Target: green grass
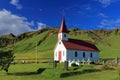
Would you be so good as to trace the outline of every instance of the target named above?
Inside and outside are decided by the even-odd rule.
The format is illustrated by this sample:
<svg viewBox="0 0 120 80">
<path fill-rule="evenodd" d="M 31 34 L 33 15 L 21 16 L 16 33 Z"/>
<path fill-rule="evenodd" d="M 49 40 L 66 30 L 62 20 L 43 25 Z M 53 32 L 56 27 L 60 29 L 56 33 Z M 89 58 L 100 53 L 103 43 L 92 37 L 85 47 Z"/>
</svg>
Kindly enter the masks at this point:
<svg viewBox="0 0 120 80">
<path fill-rule="evenodd" d="M 114 80 L 118 78 L 118 72 L 117 70 L 113 70 L 97 71 L 97 72 L 95 71 L 91 72 L 87 71 L 86 73 L 86 70 L 90 70 L 90 71 L 94 70 L 94 66 L 96 65 L 87 65 L 83 66 L 76 70 L 73 70 L 73 68 L 69 68 L 69 70 L 67 71 L 63 70 L 63 64 L 58 64 L 58 67 L 55 69 L 52 68 L 52 64 L 44 63 L 41 63 L 37 64 L 20 64 L 12 65 L 9 69 L 9 71 L 8 76 L 4 71 L 0 71 L 0 80 Z M 61 74 L 65 74 L 65 77 L 61 77 L 60 78 Z M 41 71 L 38 73 L 37 74 L 38 69 L 44 70 L 42 71 Z M 77 73 L 77 74 L 74 73 L 78 72 Z M 65 73 L 70 73 L 68 74 Z"/>
<path fill-rule="evenodd" d="M 53 53 L 55 46 L 57 42 L 57 40 L 58 34 L 53 32 L 57 32 L 57 30 L 55 29 L 51 29 L 53 30 L 48 30 L 36 35 L 34 35 L 30 38 L 31 37 L 27 38 L 23 38 L 25 39 L 19 41 L 15 43 L 14 47 L 14 51 L 13 51 L 15 54 L 16 58 L 35 58 L 36 49 L 36 43 L 38 43 L 40 41 L 48 34 L 48 37 L 44 40 L 42 41 L 40 45 L 37 46 L 38 48 L 38 57 L 40 58 L 49 57 L 53 58 Z M 94 30 L 94 34 L 90 33 L 92 34 L 88 33 L 90 32 L 84 31 L 79 30 L 75 31 L 74 30 L 69 33 L 69 38 L 85 40 L 89 40 L 95 42 L 95 44 L 98 48 L 100 51 L 100 57 L 103 58 L 111 58 L 120 57 L 120 48 L 119 43 L 120 39 L 120 35 L 115 35 L 114 32 L 108 36 L 103 34 L 104 33 L 98 32 L 100 31 L 96 32 Z M 6 46 L 9 48 L 13 47 L 13 44 Z M 5 48 L 4 48 L 5 50 L 7 49 Z"/>
<path fill-rule="evenodd" d="M 120 45 L 119 47 L 120 36 L 119 35 L 115 35 L 113 34 L 108 37 L 103 37 L 104 41 L 105 42 L 106 42 L 106 44 L 104 43 L 98 43 L 97 46 L 100 50 L 101 52 L 100 53 L 100 57 L 105 58 L 111 58 L 120 57 Z M 109 56 L 108 57 L 108 55 L 109 55 Z"/>
<path fill-rule="evenodd" d="M 57 42 L 57 36 L 59 35 L 56 34 L 54 34 L 52 35 L 46 39 L 46 40 L 42 42 L 40 46 L 38 47 L 40 51 L 43 51 L 54 50 L 55 45 Z"/>
<path fill-rule="evenodd" d="M 38 35 L 39 36 L 34 36 L 33 38 L 25 39 L 21 41 L 16 43 L 15 46 L 14 51 L 16 58 L 27 58 L 25 57 L 30 58 L 35 58 L 36 52 L 36 42 L 39 42 L 46 34 L 47 36 L 48 31 L 44 32 Z M 57 41 L 57 34 L 54 34 L 52 35 L 46 39 L 38 46 L 37 47 L 38 57 L 42 58 L 43 57 L 53 57 L 53 50 Z"/>
<path fill-rule="evenodd" d="M 31 38 L 26 39 L 28 38 L 21 40 L 21 41 L 16 43 L 14 49 L 14 53 L 34 53 L 35 52 L 36 44 L 37 43 L 49 32 L 47 31 L 45 32 L 44 32 L 38 35 Z"/>
<path fill-rule="evenodd" d="M 70 38 L 78 39 L 87 40 L 93 41 L 94 42 L 98 42 L 95 45 L 99 48 L 100 52 L 100 57 L 103 58 L 111 58 L 120 57 L 120 53 L 119 53 L 120 51 L 118 43 L 119 43 L 120 39 L 119 35 L 117 35 L 111 34 L 111 35 L 107 37 L 103 36 L 99 36 L 101 37 L 103 42 L 95 41 L 92 37 L 87 34 L 83 34 L 81 35 L 69 35 Z M 14 52 L 16 57 L 16 58 L 21 57 L 33 58 L 36 56 L 34 56 L 36 52 L 36 42 L 37 42 L 43 38 L 48 32 L 47 30 L 46 32 L 44 32 L 38 35 L 33 37 L 34 38 L 25 39 L 21 41 L 16 43 L 15 46 Z M 38 57 L 51 57 L 51 58 L 53 57 L 53 53 L 55 45 L 57 41 L 57 34 L 53 34 L 50 36 L 41 43 L 38 47 Z"/>
</svg>

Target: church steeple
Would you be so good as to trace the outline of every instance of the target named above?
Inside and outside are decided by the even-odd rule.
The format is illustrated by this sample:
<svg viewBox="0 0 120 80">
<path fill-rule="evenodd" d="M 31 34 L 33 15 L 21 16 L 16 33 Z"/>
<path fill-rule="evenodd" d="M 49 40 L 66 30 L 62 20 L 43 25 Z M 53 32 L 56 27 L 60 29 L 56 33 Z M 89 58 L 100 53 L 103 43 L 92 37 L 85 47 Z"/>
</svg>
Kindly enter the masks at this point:
<svg viewBox="0 0 120 80">
<path fill-rule="evenodd" d="M 68 41 L 68 31 L 66 25 L 65 20 L 66 19 L 62 18 L 62 22 L 58 33 L 58 40 L 63 40 Z"/>
<path fill-rule="evenodd" d="M 59 33 L 68 33 L 68 31 L 66 27 L 65 19 L 63 18 L 62 17 L 62 21 L 59 31 Z"/>
</svg>

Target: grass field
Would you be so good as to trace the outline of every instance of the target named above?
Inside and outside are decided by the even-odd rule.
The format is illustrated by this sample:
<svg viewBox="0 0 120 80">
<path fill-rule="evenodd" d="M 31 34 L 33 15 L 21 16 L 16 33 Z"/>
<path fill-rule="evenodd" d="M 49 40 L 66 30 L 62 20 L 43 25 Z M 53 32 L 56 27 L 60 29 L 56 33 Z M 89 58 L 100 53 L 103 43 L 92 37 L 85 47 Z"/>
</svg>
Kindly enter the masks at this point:
<svg viewBox="0 0 120 80">
<path fill-rule="evenodd" d="M 55 69 L 52 68 L 52 64 L 44 63 L 34 64 L 36 63 L 26 64 L 19 64 L 23 61 L 21 60 L 19 61 L 15 61 L 19 63 L 11 66 L 7 75 L 4 71 L 0 71 L 0 80 L 120 80 L 120 78 L 119 69 L 111 70 L 106 70 L 98 71 L 93 67 L 96 67 L 96 65 L 87 65 L 82 66 L 77 69 L 72 67 L 67 71 L 63 70 L 63 64 L 59 64 L 57 68 Z M 57 35 L 56 33 L 52 34 L 50 33 L 48 36 L 49 31 L 45 31 L 37 35 L 36 35 L 31 38 L 25 38 L 22 40 L 18 42 L 17 41 L 14 45 L 10 45 L 7 47 L 11 46 L 14 47 L 13 53 L 14 53 L 16 59 L 35 59 L 36 57 L 36 43 L 39 43 L 42 39 L 42 41 L 37 47 L 37 53 L 38 58 L 53 58 L 54 54 L 53 53 L 55 45 L 57 41 Z M 71 32 L 69 36 L 69 38 L 79 39 L 88 40 L 95 42 L 95 44 L 100 50 L 100 57 L 103 58 L 113 58 L 120 57 L 120 51 L 119 47 L 120 35 L 111 34 L 110 36 L 103 36 L 102 33 L 96 34 L 100 36 L 98 36 L 91 34 L 93 35 L 91 35 L 87 33 L 81 32 L 81 35 L 75 35 L 78 33 L 74 32 Z M 44 39 L 44 38 L 47 34 L 48 35 L 47 38 Z M 35 60 L 30 60 L 31 62 L 35 62 Z M 44 60 L 40 62 L 46 62 Z M 26 60 L 26 62 L 30 62 L 28 61 Z"/>
<path fill-rule="evenodd" d="M 9 68 L 9 72 L 7 75 L 4 71 L 0 71 L 0 80 L 119 80 L 119 75 L 117 70 L 109 70 L 97 71 L 93 69 L 95 68 L 92 68 L 96 65 L 89 65 L 89 66 L 87 65 L 79 67 L 80 68 L 76 70 L 72 70 L 76 68 L 69 68 L 69 70 L 67 71 L 63 70 L 63 64 L 58 64 L 58 67 L 55 69 L 52 68 L 52 64 L 45 63 L 41 63 L 37 64 L 33 63 L 31 64 L 19 64 L 13 65 Z"/>
</svg>

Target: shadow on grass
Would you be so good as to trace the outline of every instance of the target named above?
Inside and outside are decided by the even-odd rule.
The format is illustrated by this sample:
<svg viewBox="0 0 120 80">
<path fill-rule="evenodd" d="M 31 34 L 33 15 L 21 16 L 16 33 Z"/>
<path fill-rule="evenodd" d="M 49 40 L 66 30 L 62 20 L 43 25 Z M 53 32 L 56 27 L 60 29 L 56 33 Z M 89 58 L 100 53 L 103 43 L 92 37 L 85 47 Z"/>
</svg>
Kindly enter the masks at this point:
<svg viewBox="0 0 120 80">
<path fill-rule="evenodd" d="M 20 72 L 12 73 L 8 73 L 8 75 L 13 75 L 18 76 L 22 76 L 35 75 L 40 74 L 47 68 L 39 68 L 37 71 L 33 72 Z"/>
<path fill-rule="evenodd" d="M 101 70 L 93 69 L 88 69 L 80 71 L 70 72 L 62 73 L 60 76 L 60 78 L 63 78 L 71 76 L 78 75 L 82 74 L 95 72 L 99 72 Z"/>
</svg>

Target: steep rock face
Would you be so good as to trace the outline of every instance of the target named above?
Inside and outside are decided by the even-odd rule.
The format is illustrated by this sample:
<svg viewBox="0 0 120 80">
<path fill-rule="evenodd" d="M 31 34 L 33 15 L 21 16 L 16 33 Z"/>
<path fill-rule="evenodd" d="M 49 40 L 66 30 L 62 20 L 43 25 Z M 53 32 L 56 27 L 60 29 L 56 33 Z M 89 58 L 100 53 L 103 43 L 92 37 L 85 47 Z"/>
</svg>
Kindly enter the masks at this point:
<svg viewBox="0 0 120 80">
<path fill-rule="evenodd" d="M 11 42 L 11 39 L 5 38 L 0 38 L 0 48 L 5 47 Z"/>
<path fill-rule="evenodd" d="M 5 38 L 12 39 L 16 37 L 14 34 L 10 33 L 11 34 L 8 34 L 0 36 L 0 38 Z"/>
<path fill-rule="evenodd" d="M 14 40 L 16 37 L 14 34 L 10 33 L 10 34 L 0 36 L 0 48 L 6 47 L 7 45 L 12 44 L 13 44 Z"/>
</svg>

